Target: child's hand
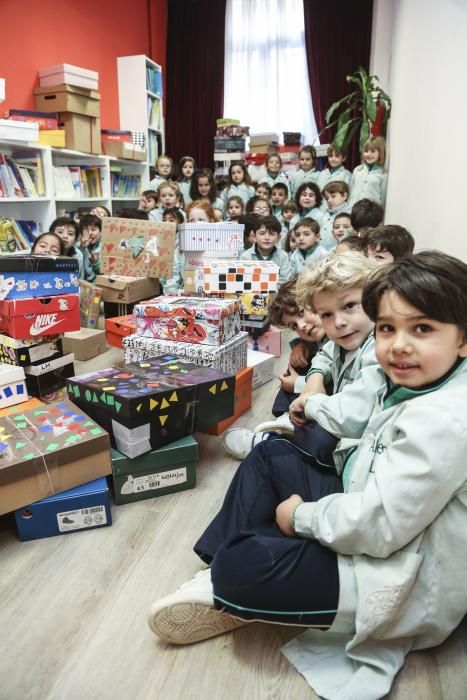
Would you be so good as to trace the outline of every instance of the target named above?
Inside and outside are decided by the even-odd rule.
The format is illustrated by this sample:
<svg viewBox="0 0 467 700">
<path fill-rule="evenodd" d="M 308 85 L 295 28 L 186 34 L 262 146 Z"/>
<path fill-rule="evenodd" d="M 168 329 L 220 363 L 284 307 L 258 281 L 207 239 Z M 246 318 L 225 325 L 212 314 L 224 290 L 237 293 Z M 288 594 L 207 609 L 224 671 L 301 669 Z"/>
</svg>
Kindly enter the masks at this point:
<svg viewBox="0 0 467 700">
<path fill-rule="evenodd" d="M 82 248 L 86 248 L 89 246 L 90 242 L 90 235 L 88 230 L 87 229 L 83 229 L 81 233 L 80 241 L 80 245 Z"/>
<path fill-rule="evenodd" d="M 288 370 L 279 376 L 281 384 L 281 388 L 285 391 L 292 393 L 294 392 L 295 381 L 299 375 L 289 364 Z"/>
<path fill-rule="evenodd" d="M 295 425 L 299 426 L 303 426 L 308 420 L 304 414 L 304 410 L 306 401 L 309 396 L 308 394 L 302 394 L 290 404 L 289 409 L 289 415 L 291 422 Z"/>
<path fill-rule="evenodd" d="M 276 523 L 284 535 L 291 537 L 295 535 L 292 522 L 293 513 L 299 504 L 303 503 L 303 499 L 299 495 L 295 494 L 279 504 L 276 509 Z"/>
<path fill-rule="evenodd" d="M 309 363 L 310 355 L 310 350 L 308 346 L 302 342 L 298 342 L 293 348 L 290 354 L 289 359 L 289 364 L 297 368 L 302 368 L 306 367 Z"/>
</svg>

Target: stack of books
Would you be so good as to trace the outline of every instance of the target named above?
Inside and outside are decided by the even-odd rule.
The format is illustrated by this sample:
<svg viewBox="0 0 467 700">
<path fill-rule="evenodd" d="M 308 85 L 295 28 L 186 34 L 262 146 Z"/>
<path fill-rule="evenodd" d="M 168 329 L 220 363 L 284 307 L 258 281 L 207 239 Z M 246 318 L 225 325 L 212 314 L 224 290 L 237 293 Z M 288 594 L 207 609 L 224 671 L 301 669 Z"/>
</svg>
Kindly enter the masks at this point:
<svg viewBox="0 0 467 700">
<path fill-rule="evenodd" d="M 11 155 L 0 153 L 0 197 L 5 198 L 9 198 L 13 197 L 24 198 L 40 197 L 45 196 L 45 187 L 41 156 L 39 152 L 32 151 L 28 152 L 16 152 Z"/>
<path fill-rule="evenodd" d="M 103 192 L 101 177 L 102 166 L 85 165 L 75 166 L 53 166 L 55 189 L 56 197 L 60 199 L 102 198 Z"/>
</svg>

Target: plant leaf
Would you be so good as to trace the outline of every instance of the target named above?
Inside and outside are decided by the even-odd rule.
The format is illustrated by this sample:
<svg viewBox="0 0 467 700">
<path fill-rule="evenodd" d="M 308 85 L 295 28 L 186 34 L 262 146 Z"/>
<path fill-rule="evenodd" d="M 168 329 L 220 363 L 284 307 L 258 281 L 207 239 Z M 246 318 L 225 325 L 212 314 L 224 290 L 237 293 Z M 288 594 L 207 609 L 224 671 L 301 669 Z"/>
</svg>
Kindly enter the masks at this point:
<svg viewBox="0 0 467 700">
<path fill-rule="evenodd" d="M 342 148 L 347 142 L 347 136 L 350 128 L 352 124 L 360 120 L 354 118 L 343 123 L 340 129 L 338 129 L 335 136 L 333 140 L 333 144 L 335 145 L 336 150 L 342 150 Z"/>
<path fill-rule="evenodd" d="M 377 110 L 377 106 L 370 91 L 366 96 L 365 107 L 366 114 L 369 120 L 373 123 L 375 122 Z"/>
<path fill-rule="evenodd" d="M 368 122 L 365 120 L 361 125 L 359 141 L 359 151 L 362 152 L 364 144 L 365 144 L 368 139 L 370 134 L 370 130 Z"/>
<path fill-rule="evenodd" d="M 350 102 L 352 100 L 358 95 L 357 91 L 350 93 L 336 102 L 332 104 L 330 108 L 327 111 L 325 117 L 326 122 L 329 122 L 330 119 L 338 109 L 342 108 L 345 104 Z"/>
</svg>

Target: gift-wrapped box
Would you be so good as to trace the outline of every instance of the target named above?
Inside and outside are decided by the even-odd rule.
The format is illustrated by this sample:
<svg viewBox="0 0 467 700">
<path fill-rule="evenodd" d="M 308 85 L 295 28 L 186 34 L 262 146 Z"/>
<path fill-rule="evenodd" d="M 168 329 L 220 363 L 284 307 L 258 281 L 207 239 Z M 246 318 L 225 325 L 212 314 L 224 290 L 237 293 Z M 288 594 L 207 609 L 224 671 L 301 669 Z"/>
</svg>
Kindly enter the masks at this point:
<svg viewBox="0 0 467 700">
<path fill-rule="evenodd" d="M 27 339 L 15 339 L 0 333 L 0 361 L 7 364 L 24 366 L 41 363 L 46 359 L 52 360 L 63 355 L 62 341 L 61 336 L 56 336 L 52 338 L 47 337 L 38 339 L 33 338 Z"/>
<path fill-rule="evenodd" d="M 110 345 L 119 348 L 123 348 L 122 342 L 124 337 L 135 333 L 136 329 L 136 322 L 133 314 L 121 316 L 111 318 L 106 318 L 105 323 L 107 342 Z"/>
<path fill-rule="evenodd" d="M 171 223 L 109 217 L 105 217 L 102 221 L 102 244 L 100 273 L 108 275 L 118 275 L 139 277 L 170 278 L 172 274 L 173 261 L 176 232 L 176 224 Z"/>
<path fill-rule="evenodd" d="M 106 432 L 73 404 L 64 401 L 49 404 L 0 419 L 0 513 L 6 513 L 52 495 L 111 473 L 111 464 L 109 446 L 109 437 Z"/>
<path fill-rule="evenodd" d="M 41 500 L 16 510 L 15 515 L 18 536 L 21 541 L 27 541 L 112 525 L 108 482 L 105 476 L 95 480 Z"/>
<path fill-rule="evenodd" d="M 241 332 L 232 338 L 224 344 L 218 346 L 189 343 L 142 337 L 135 334 L 123 338 L 123 344 L 125 352 L 125 362 L 131 362 L 139 361 L 165 354 L 171 354 L 198 365 L 210 367 L 231 374 L 236 374 L 246 366 L 247 356 L 247 333 Z"/>
<path fill-rule="evenodd" d="M 96 276 L 96 283 L 101 289 L 103 301 L 119 304 L 129 304 L 160 295 L 160 287 L 159 280 L 154 278 L 140 277 L 133 277 L 102 275 Z"/>
<path fill-rule="evenodd" d="M 233 416 L 224 420 L 215 423 L 202 429 L 201 432 L 215 435 L 219 435 L 227 429 L 251 407 L 252 401 L 252 392 L 253 370 L 251 367 L 246 367 L 236 374 L 235 383 L 235 408 Z"/>
<path fill-rule="evenodd" d="M 82 328 L 96 328 L 99 316 L 102 291 L 98 286 L 83 280 L 80 280 L 80 322 Z"/>
<path fill-rule="evenodd" d="M 135 306 L 134 310 L 137 328 L 136 335 L 191 343 L 211 345 L 220 345 L 232 338 L 240 332 L 240 322 L 239 303 L 234 299 L 211 299 L 191 297 L 167 297 L 163 296 Z"/>
<path fill-rule="evenodd" d="M 0 257 L 0 300 L 27 299 L 41 297 L 47 297 L 79 293 L 78 260 L 64 256 L 57 257 L 33 255 L 6 255 Z"/>
<path fill-rule="evenodd" d="M 72 378 L 67 381 L 69 397 L 111 433 L 114 447 L 129 457 L 135 457 L 191 434 L 199 428 L 231 416 L 234 411 L 234 377 L 208 367 L 199 366 L 171 355 L 164 355 L 157 358 L 110 368 Z"/>
<path fill-rule="evenodd" d="M 248 350 L 247 365 L 253 369 L 253 381 L 252 385 L 253 391 L 272 379 L 274 370 L 274 356 L 260 351 Z"/>
<path fill-rule="evenodd" d="M 281 357 L 281 330 L 274 326 L 270 326 L 269 330 L 260 335 L 255 334 L 248 337 L 248 348 L 252 350 L 267 353 L 277 357 Z"/>
<path fill-rule="evenodd" d="M 117 505 L 160 496 L 196 487 L 196 464 L 198 456 L 198 444 L 192 436 L 188 436 L 179 440 L 135 458 L 131 459 L 117 450 L 111 449 L 113 481 L 115 500 Z"/>
<path fill-rule="evenodd" d="M 243 241 L 244 225 L 230 222 L 209 223 L 203 222 L 197 223 L 188 223 L 179 225 L 178 229 L 180 240 L 180 250 L 185 251 L 230 251 L 234 257 L 243 246 Z"/>
<path fill-rule="evenodd" d="M 17 299 L 0 301 L 0 330 L 16 339 L 20 339 L 32 337 L 37 338 L 63 332 L 79 330 L 80 326 L 80 318 L 79 297 L 78 293 L 61 296 L 55 296 L 43 298 Z"/>
<path fill-rule="evenodd" d="M 5 408 L 28 400 L 28 394 L 25 382 L 25 374 L 23 368 L 6 364 L 0 363 L 0 408 Z"/>
<path fill-rule="evenodd" d="M 74 372 L 74 357 L 73 353 L 68 353 L 54 360 L 50 360 L 37 365 L 32 365 L 24 367 L 24 371 L 26 375 L 26 385 L 30 395 L 38 397 L 43 397 L 65 386 L 67 377 L 73 376 Z"/>
<path fill-rule="evenodd" d="M 233 261 L 219 259 L 207 262 L 202 271 L 197 271 L 195 285 L 202 288 L 206 294 L 240 294 L 247 292 L 268 293 L 278 291 L 279 268 L 275 263 L 267 261 L 239 260 Z"/>
</svg>

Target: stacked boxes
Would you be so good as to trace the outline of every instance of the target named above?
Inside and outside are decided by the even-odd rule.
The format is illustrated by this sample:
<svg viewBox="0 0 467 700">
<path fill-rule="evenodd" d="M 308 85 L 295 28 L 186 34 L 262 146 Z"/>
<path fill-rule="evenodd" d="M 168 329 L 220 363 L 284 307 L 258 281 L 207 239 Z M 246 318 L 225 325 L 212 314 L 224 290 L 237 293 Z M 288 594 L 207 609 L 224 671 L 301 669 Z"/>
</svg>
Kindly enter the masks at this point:
<svg viewBox="0 0 467 700">
<path fill-rule="evenodd" d="M 97 286 L 84 280 L 80 280 L 80 322 L 82 328 L 97 328 L 97 326 L 100 310 L 101 297 L 102 293 L 101 289 Z"/>
<path fill-rule="evenodd" d="M 228 168 L 233 161 L 244 160 L 247 147 L 246 138 L 249 134 L 249 126 L 241 126 L 239 120 L 225 118 L 217 119 L 217 126 L 216 135 L 214 138 L 214 160 L 216 164 L 216 175 L 227 175 Z"/>
<path fill-rule="evenodd" d="M 104 305 L 104 314 L 105 318 L 110 318 L 128 315 L 132 313 L 135 304 L 141 301 L 150 299 L 160 294 L 160 287 L 159 280 L 155 278 L 143 277 L 133 277 L 102 275 L 98 275 L 96 279 L 96 284 L 100 289 Z"/>
</svg>

